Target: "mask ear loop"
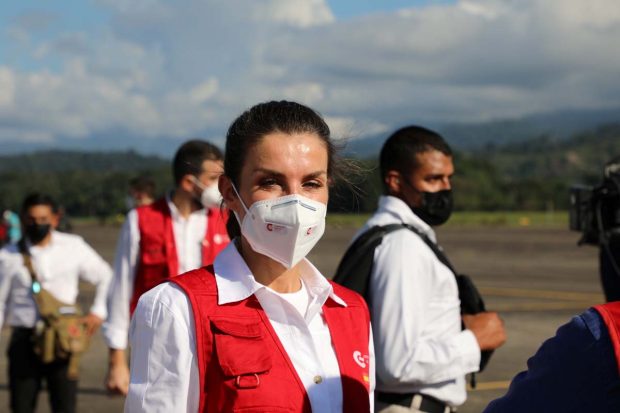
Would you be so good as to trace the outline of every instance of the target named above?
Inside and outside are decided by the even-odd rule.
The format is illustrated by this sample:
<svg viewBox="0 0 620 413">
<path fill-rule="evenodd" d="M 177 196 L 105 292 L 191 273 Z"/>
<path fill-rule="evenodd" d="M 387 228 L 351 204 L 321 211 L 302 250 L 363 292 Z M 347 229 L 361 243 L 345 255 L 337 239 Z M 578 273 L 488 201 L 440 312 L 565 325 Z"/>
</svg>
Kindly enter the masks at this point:
<svg viewBox="0 0 620 413">
<path fill-rule="evenodd" d="M 200 189 L 204 191 L 206 188 L 206 187 L 196 176 L 192 175 L 190 175 L 193 181 L 193 183 L 197 185 Z"/>
<path fill-rule="evenodd" d="M 246 214 L 248 214 L 252 216 L 253 219 L 254 217 L 246 206 L 239 194 L 234 183 L 233 184 L 231 179 L 231 184 L 234 191 L 237 197 L 241 203 L 243 207 L 246 212 Z M 235 216 L 236 216 L 239 223 L 241 226 L 241 221 L 236 213 L 235 212 Z"/>
</svg>

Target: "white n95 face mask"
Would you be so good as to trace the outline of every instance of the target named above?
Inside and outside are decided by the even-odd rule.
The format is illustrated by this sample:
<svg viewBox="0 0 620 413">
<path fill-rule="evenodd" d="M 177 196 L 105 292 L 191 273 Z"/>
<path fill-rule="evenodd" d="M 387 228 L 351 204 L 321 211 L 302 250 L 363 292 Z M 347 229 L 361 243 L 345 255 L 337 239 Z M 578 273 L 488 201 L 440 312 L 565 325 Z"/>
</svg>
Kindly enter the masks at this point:
<svg viewBox="0 0 620 413">
<path fill-rule="evenodd" d="M 234 185 L 233 187 L 246 212 L 242 221 L 235 215 L 241 226 L 241 232 L 254 251 L 267 256 L 282 264 L 286 268 L 290 269 L 305 257 L 316 244 L 323 234 L 325 229 L 326 205 L 299 195 L 292 195 L 255 202 L 248 209 L 242 201 Z"/>
<path fill-rule="evenodd" d="M 194 176 L 194 183 L 202 190 L 200 200 L 200 202 L 205 208 L 216 207 L 220 205 L 223 199 L 219 190 L 217 183 L 213 184 L 209 186 L 206 186 L 200 181 Z"/>
</svg>

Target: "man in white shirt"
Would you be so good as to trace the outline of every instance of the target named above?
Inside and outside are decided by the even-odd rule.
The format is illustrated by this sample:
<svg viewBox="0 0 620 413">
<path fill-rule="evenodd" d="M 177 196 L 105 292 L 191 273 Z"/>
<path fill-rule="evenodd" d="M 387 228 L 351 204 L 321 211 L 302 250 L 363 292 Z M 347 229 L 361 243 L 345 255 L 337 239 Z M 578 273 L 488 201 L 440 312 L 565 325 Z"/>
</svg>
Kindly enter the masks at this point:
<svg viewBox="0 0 620 413">
<path fill-rule="evenodd" d="M 498 348 L 505 340 L 504 326 L 496 313 L 461 316 L 457 282 L 451 270 L 439 260 L 431 248 L 414 231 L 404 228 L 387 234 L 374 252 L 374 260 L 369 283 L 369 294 L 375 341 L 377 381 L 376 388 L 376 411 L 384 413 L 393 412 L 451 412 L 466 400 L 465 375 L 479 370 L 481 350 Z M 452 206 L 450 179 L 454 171 L 451 149 L 438 134 L 420 127 L 412 126 L 398 130 L 385 143 L 380 156 L 380 163 L 385 195 L 380 198 L 378 209 L 358 235 L 372 227 L 403 223 L 413 226 L 436 243 L 436 238 L 432 226 L 441 224 L 448 219 Z"/>
<path fill-rule="evenodd" d="M 0 328 L 5 319 L 13 329 L 8 352 L 11 406 L 12 412 L 35 412 L 37 396 L 44 378 L 49 392 L 52 412 L 75 413 L 77 380 L 68 377 L 69 360 L 58 360 L 44 364 L 33 351 L 32 337 L 35 326 L 40 317 L 33 295 L 35 284 L 25 264 L 23 253 L 29 254 L 38 284 L 58 300 L 68 305 L 74 305 L 78 294 L 78 282 L 82 279 L 96 286 L 95 298 L 89 313 L 84 319 L 88 334 L 92 335 L 106 317 L 106 293 L 112 273 L 109 266 L 81 237 L 55 231 L 59 219 L 57 205 L 49 195 L 35 193 L 26 197 L 20 212 L 25 236 L 20 242 L 21 246 L 14 244 L 0 250 Z"/>
<path fill-rule="evenodd" d="M 181 145 L 174 157 L 172 164 L 175 186 L 173 191 L 153 203 L 133 209 L 128 213 L 118 241 L 114 267 L 114 276 L 108 296 L 108 306 L 109 316 L 104 325 L 104 336 L 109 348 L 109 367 L 106 379 L 106 387 L 111 393 L 127 394 L 129 383 L 129 372 L 125 352 L 131 315 L 140 296 L 148 290 L 171 277 L 212 263 L 215 257 L 229 242 L 226 226 L 228 213 L 220 208 L 221 197 L 217 188 L 218 180 L 223 171 L 223 155 L 217 147 L 203 140 L 190 140 Z"/>
</svg>

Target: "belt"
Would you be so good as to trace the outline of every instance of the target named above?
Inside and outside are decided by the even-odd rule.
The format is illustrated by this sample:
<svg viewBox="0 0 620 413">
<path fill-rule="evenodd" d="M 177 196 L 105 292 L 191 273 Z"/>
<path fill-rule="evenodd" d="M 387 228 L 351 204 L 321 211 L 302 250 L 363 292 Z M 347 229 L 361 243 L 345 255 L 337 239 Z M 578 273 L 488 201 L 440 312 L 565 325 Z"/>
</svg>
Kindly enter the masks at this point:
<svg viewBox="0 0 620 413">
<path fill-rule="evenodd" d="M 406 394 L 393 393 L 377 392 L 376 397 L 378 401 L 388 404 L 394 404 L 406 407 L 411 407 L 426 413 L 449 413 L 456 412 L 456 409 L 433 397 L 421 394 L 410 393 Z"/>
</svg>

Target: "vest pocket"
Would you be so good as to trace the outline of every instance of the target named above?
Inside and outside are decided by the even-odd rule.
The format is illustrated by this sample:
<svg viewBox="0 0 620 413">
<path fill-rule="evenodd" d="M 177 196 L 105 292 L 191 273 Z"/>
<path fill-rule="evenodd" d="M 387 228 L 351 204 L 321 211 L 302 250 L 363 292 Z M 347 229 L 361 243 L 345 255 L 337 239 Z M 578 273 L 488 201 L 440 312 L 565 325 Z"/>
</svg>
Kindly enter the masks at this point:
<svg viewBox="0 0 620 413">
<path fill-rule="evenodd" d="M 269 349 L 264 340 L 263 335 L 261 319 L 215 318 L 210 320 L 213 332 L 217 358 L 224 375 L 235 378 L 237 386 L 241 388 L 254 388 L 260 386 L 260 374 L 269 371 L 273 365 Z"/>
</svg>

